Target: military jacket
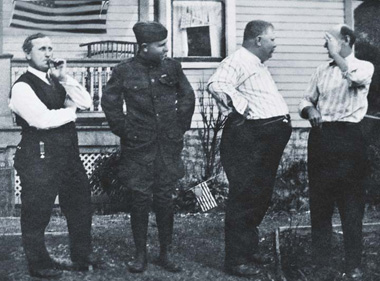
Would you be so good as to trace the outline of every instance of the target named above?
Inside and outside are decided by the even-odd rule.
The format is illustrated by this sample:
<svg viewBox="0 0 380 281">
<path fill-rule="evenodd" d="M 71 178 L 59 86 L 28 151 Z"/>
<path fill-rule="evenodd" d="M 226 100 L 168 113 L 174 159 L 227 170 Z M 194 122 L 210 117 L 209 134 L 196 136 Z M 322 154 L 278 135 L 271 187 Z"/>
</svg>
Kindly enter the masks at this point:
<svg viewBox="0 0 380 281">
<path fill-rule="evenodd" d="M 113 70 L 111 78 L 107 84 L 101 102 L 102 108 L 112 131 L 121 138 L 122 151 L 126 154 L 127 158 L 143 163 L 152 163 L 159 151 L 165 163 L 170 166 L 176 166 L 180 160 L 180 156 L 183 145 L 183 134 L 190 128 L 195 102 L 194 92 L 183 71 L 180 63 L 172 59 L 168 58 L 156 64 L 137 55 L 117 65 Z M 126 112 L 122 111 L 124 102 L 126 106 Z"/>
</svg>

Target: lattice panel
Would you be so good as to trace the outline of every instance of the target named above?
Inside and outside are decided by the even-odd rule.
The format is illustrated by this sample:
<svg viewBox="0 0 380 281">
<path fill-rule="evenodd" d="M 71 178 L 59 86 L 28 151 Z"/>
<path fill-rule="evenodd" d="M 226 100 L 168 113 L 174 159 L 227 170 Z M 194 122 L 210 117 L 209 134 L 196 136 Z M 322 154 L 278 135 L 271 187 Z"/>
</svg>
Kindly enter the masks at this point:
<svg viewBox="0 0 380 281">
<path fill-rule="evenodd" d="M 81 155 L 80 153 L 80 158 L 85 168 L 87 176 L 90 177 L 94 169 L 94 164 L 97 159 L 102 158 L 106 155 L 99 153 L 82 153 Z"/>
<path fill-rule="evenodd" d="M 19 176 L 18 177 L 17 172 L 15 169 L 15 175 L 14 173 L 15 177 L 15 204 L 21 204 L 21 184 Z"/>
<path fill-rule="evenodd" d="M 90 177 L 94 169 L 94 164 L 98 159 L 103 158 L 108 156 L 108 154 L 100 153 L 80 153 L 80 158 L 83 164 L 86 171 L 87 176 Z M 15 171 L 15 204 L 21 204 L 21 191 L 22 189 L 21 182 L 16 170 Z M 92 190 L 92 195 L 96 195 L 100 193 L 100 189 L 94 189 L 96 190 Z M 59 203 L 57 199 L 55 203 Z"/>
</svg>

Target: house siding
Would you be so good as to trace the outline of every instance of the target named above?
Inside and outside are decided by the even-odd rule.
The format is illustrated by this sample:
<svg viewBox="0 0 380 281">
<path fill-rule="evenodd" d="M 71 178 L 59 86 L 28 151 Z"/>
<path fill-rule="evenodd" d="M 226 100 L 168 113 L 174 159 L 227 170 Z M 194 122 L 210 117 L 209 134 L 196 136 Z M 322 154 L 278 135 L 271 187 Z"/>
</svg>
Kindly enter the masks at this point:
<svg viewBox="0 0 380 281">
<path fill-rule="evenodd" d="M 268 0 L 264 1 L 258 0 L 236 0 L 236 48 L 241 47 L 245 25 L 252 20 L 263 20 L 271 22 L 275 27 L 277 48 L 272 58 L 265 63 L 269 68 L 277 85 L 279 90 L 285 98 L 289 108 L 294 127 L 309 127 L 308 122 L 300 118 L 298 112 L 298 106 L 311 77 L 317 66 L 328 60 L 327 51 L 323 46 L 325 42 L 323 38 L 324 32 L 336 24 L 344 23 L 344 0 Z M 187 75 L 195 90 L 199 93 L 200 81 L 206 82 L 213 73 L 217 64 L 212 67 L 201 69 L 191 69 L 184 66 Z M 199 127 L 201 119 L 199 112 L 199 107 L 197 107 L 194 115 L 192 127 Z"/>
<path fill-rule="evenodd" d="M 42 32 L 50 36 L 54 42 L 55 54 L 56 57 L 72 58 L 85 58 L 87 50 L 86 47 L 79 47 L 79 44 L 84 43 L 103 40 L 119 40 L 135 42 L 135 38 L 132 29 L 133 25 L 138 21 L 138 0 L 112 0 L 109 5 L 107 17 L 107 33 L 94 35 L 90 34 L 81 34 L 49 32 Z M 36 32 L 33 30 L 26 30 L 9 27 L 12 11 L 12 1 L 3 1 L 3 15 L 2 19 L 3 29 L 3 53 L 8 53 L 13 54 L 15 58 L 25 58 L 21 48 L 23 41 L 27 36 Z M 153 13 L 151 8 L 149 12 L 149 17 L 153 19 Z"/>
<path fill-rule="evenodd" d="M 279 90 L 285 98 L 291 114 L 294 126 L 301 127 L 308 126 L 308 123 L 301 119 L 298 114 L 298 105 L 308 84 L 311 75 L 317 66 L 328 59 L 327 52 L 323 46 L 324 42 L 323 36 L 325 31 L 329 29 L 332 25 L 344 23 L 344 0 L 268 0 L 264 1 L 258 0 L 236 0 L 236 41 L 239 48 L 243 40 L 243 36 L 244 28 L 247 22 L 253 20 L 263 20 L 271 22 L 275 26 L 277 48 L 273 56 L 266 64 L 269 68 L 277 85 Z"/>
<path fill-rule="evenodd" d="M 301 119 L 298 114 L 298 104 L 303 95 L 311 75 L 317 66 L 328 59 L 324 45 L 323 33 L 334 24 L 343 23 L 345 17 L 344 0 L 235 0 L 228 3 L 236 2 L 234 8 L 236 23 L 226 23 L 235 27 L 235 34 L 229 34 L 228 40 L 236 41 L 236 48 L 240 48 L 243 38 L 244 27 L 249 20 L 259 19 L 269 21 L 275 25 L 277 48 L 272 58 L 266 62 L 280 91 L 285 98 L 290 110 L 294 127 L 306 127 L 309 123 Z M 52 33 L 46 32 L 53 40 L 55 47 L 55 56 L 69 58 L 84 58 L 86 54 L 86 47 L 79 47 L 80 43 L 102 40 L 116 40 L 135 41 L 132 26 L 138 19 L 138 0 L 111 0 L 109 6 L 107 18 L 107 34 L 93 35 L 81 35 L 66 33 Z M 24 55 L 20 47 L 25 37 L 35 31 L 9 28 L 12 7 L 11 1 L 3 1 L 3 52 L 13 54 L 15 58 L 23 58 Z M 193 87 L 197 90 L 201 81 L 207 82 L 218 64 L 208 64 L 203 63 L 204 67 L 190 68 L 184 68 Z M 197 122 L 201 120 L 198 108 L 194 117 L 193 126 L 198 126 Z M 149 0 L 149 19 L 153 19 L 153 0 Z"/>
</svg>

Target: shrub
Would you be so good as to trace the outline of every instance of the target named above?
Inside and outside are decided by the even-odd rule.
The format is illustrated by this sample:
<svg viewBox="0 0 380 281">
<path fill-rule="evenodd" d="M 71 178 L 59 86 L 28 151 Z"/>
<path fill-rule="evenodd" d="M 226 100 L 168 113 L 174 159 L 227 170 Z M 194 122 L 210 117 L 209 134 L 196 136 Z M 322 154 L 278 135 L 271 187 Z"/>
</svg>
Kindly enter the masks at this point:
<svg viewBox="0 0 380 281">
<path fill-rule="evenodd" d="M 118 178 L 118 167 L 120 159 L 120 148 L 110 154 L 102 157 L 95 161 L 94 165 L 94 169 L 92 174 L 89 180 L 92 190 L 98 190 L 100 194 L 107 194 L 109 201 L 106 205 L 100 206 L 103 208 L 102 212 L 112 212 L 125 211 L 130 212 L 130 205 L 131 195 L 128 191 L 121 183 Z"/>
<path fill-rule="evenodd" d="M 276 183 L 272 200 L 272 209 L 276 211 L 286 211 L 290 212 L 299 211 L 304 211 L 309 209 L 308 196 L 307 164 L 305 160 L 293 161 L 295 159 L 288 159 L 292 162 L 284 168 L 280 169 L 276 179 Z"/>
</svg>

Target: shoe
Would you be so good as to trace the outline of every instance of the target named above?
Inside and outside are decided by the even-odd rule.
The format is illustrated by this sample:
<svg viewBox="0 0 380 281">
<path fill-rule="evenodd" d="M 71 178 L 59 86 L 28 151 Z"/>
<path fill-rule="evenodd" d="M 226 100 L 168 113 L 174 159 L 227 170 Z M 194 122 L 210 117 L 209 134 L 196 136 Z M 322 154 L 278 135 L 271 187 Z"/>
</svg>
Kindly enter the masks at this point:
<svg viewBox="0 0 380 281">
<path fill-rule="evenodd" d="M 129 262 L 128 263 L 128 268 L 131 273 L 141 273 L 145 271 L 147 267 L 147 262 L 146 258 L 144 259 L 135 259 Z"/>
<path fill-rule="evenodd" d="M 51 268 L 48 268 L 46 269 L 35 270 L 31 269 L 29 271 L 31 277 L 43 278 L 47 279 L 51 279 L 58 278 L 62 276 L 62 271 L 57 269 Z"/>
<path fill-rule="evenodd" d="M 344 278 L 345 276 L 348 280 L 352 280 L 359 281 L 364 280 L 363 277 L 363 271 L 359 268 L 355 268 L 350 270 L 349 270 L 345 273 L 344 274 Z"/>
<path fill-rule="evenodd" d="M 90 271 L 94 269 L 102 269 L 105 263 L 103 260 L 91 254 L 86 258 L 82 260 L 72 262 L 72 264 L 68 265 L 66 270 L 77 271 Z"/>
<path fill-rule="evenodd" d="M 247 277 L 254 276 L 260 274 L 261 270 L 255 266 L 254 265 L 244 264 L 240 264 L 242 265 L 228 266 L 225 269 L 226 273 L 230 274 L 231 275 L 243 277 Z"/>
<path fill-rule="evenodd" d="M 61 261 L 53 260 L 52 263 L 53 268 L 59 270 L 64 271 L 71 270 L 72 264 L 72 262 L 68 261 Z"/>
<path fill-rule="evenodd" d="M 178 265 L 169 259 L 167 258 L 158 258 L 155 263 L 157 265 L 161 267 L 167 271 L 170 272 L 174 273 L 178 273 L 182 271 L 182 268 Z"/>
<path fill-rule="evenodd" d="M 269 264 L 272 263 L 273 259 L 268 255 L 261 255 L 257 253 L 256 253 L 252 255 L 251 256 L 251 261 L 254 263 L 261 265 Z"/>
</svg>

